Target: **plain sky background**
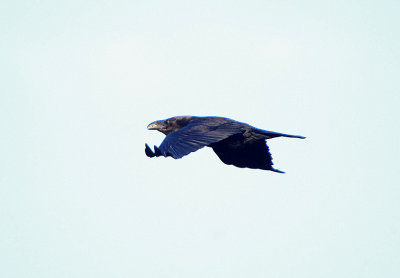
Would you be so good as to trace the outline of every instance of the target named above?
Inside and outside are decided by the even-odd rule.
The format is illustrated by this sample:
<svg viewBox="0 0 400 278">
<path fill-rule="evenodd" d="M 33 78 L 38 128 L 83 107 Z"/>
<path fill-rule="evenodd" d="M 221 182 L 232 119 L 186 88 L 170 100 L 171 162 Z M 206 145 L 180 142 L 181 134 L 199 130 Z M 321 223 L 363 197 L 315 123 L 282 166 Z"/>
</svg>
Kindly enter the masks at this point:
<svg viewBox="0 0 400 278">
<path fill-rule="evenodd" d="M 270 277 L 289 278 L 400 277 L 400 181 L 399 176 L 400 32 L 400 1 L 277 1 L 5 1 L 0 9 L 0 278 L 169 277 Z M 146 129 L 147 124 L 155 120 L 186 114 L 226 116 L 264 129 L 307 136 L 306 140 L 279 138 L 268 141 L 276 167 L 288 173 L 284 174 L 225 166 L 208 147 L 179 160 L 146 158 L 143 143 L 160 145 L 164 135 Z"/>
</svg>

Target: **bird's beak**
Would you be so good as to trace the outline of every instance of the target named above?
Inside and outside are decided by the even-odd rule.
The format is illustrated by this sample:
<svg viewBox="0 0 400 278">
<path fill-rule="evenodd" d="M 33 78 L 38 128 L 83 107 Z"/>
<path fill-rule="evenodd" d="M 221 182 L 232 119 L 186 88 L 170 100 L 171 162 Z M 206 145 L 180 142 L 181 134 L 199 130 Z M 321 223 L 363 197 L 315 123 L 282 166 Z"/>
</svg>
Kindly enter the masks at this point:
<svg viewBox="0 0 400 278">
<path fill-rule="evenodd" d="M 155 122 L 151 123 L 147 126 L 148 131 L 149 130 L 157 130 L 160 125 Z"/>
</svg>

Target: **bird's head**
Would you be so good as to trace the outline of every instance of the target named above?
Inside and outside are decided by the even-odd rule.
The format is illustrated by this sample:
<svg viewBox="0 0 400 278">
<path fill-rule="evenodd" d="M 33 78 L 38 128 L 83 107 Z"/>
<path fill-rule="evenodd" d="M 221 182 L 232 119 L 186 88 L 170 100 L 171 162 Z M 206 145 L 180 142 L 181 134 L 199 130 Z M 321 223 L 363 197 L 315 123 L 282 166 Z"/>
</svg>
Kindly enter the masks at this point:
<svg viewBox="0 0 400 278">
<path fill-rule="evenodd" d="M 148 130 L 157 130 L 165 134 L 168 134 L 168 125 L 166 121 L 164 120 L 158 120 L 160 121 L 155 121 L 149 124 L 147 127 Z"/>
<path fill-rule="evenodd" d="M 147 127 L 148 130 L 157 130 L 167 135 L 173 132 L 178 130 L 188 124 L 189 122 L 193 117 L 187 116 L 178 116 L 180 117 L 175 117 L 164 120 L 160 120 L 150 123 Z"/>
</svg>

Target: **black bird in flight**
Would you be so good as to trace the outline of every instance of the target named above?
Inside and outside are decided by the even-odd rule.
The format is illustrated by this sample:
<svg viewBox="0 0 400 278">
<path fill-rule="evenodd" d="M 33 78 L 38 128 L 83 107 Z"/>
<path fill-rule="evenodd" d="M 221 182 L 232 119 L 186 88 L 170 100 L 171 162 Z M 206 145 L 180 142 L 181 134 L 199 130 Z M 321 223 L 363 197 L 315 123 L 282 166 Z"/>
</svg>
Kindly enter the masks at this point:
<svg viewBox="0 0 400 278">
<path fill-rule="evenodd" d="M 145 148 L 145 152 L 148 157 L 170 156 L 177 160 L 190 153 L 198 150 L 206 146 L 211 147 L 221 160 L 226 164 L 242 168 L 248 168 L 270 170 L 276 172 L 285 173 L 281 171 L 273 168 L 272 158 L 265 140 L 277 137 L 306 138 L 302 136 L 286 134 L 259 129 L 244 123 L 239 122 L 228 118 L 220 117 L 177 116 L 163 120 L 155 121 L 148 125 L 148 130 L 157 130 L 165 134 L 165 138 L 159 147 L 154 146 L 154 153 L 146 143 Z"/>
</svg>

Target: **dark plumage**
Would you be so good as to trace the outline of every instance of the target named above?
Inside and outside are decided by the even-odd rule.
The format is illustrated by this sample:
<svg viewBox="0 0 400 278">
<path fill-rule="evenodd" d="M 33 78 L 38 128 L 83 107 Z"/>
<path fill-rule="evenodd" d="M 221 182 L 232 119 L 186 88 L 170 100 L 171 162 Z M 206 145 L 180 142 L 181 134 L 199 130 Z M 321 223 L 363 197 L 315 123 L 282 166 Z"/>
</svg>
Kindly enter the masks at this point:
<svg viewBox="0 0 400 278">
<path fill-rule="evenodd" d="M 154 153 L 146 143 L 145 153 L 148 157 L 169 156 L 178 159 L 205 146 L 211 147 L 224 164 L 233 165 L 242 168 L 248 168 L 268 170 L 285 173 L 281 171 L 273 168 L 272 158 L 265 140 L 277 137 L 288 137 L 304 139 L 306 137 L 295 135 L 291 135 L 258 129 L 247 124 L 235 121 L 231 119 L 220 117 L 177 116 L 164 120 L 156 121 L 148 125 L 148 130 L 157 130 L 165 134 L 165 138 L 159 147 L 154 146 Z"/>
</svg>

